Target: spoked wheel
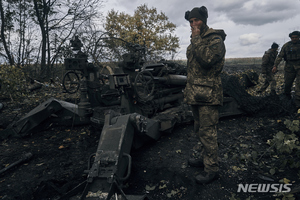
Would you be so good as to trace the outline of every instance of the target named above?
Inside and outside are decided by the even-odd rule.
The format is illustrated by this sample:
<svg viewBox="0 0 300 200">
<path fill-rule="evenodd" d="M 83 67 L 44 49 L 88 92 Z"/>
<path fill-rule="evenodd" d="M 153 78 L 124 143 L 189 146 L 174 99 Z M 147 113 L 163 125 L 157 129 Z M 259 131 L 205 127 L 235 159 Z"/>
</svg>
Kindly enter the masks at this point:
<svg viewBox="0 0 300 200">
<path fill-rule="evenodd" d="M 148 71 L 140 71 L 136 76 L 134 86 L 135 92 L 136 94 L 141 100 L 146 101 L 152 100 L 154 96 L 153 95 L 155 88 L 154 78 L 152 74 Z"/>
<path fill-rule="evenodd" d="M 79 90 L 80 84 L 80 80 L 78 74 L 74 71 L 70 71 L 66 73 L 63 78 L 63 88 L 64 88 L 66 92 L 71 94 L 75 93 Z"/>
</svg>

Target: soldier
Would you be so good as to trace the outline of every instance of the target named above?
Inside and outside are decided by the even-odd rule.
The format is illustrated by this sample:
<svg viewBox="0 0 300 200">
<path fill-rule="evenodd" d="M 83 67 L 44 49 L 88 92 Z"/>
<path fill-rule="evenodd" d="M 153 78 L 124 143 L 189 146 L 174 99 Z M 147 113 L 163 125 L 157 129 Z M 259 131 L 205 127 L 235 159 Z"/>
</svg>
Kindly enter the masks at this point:
<svg viewBox="0 0 300 200">
<path fill-rule="evenodd" d="M 276 81 L 274 77 L 274 73 L 272 71 L 273 65 L 274 67 L 274 62 L 276 58 L 278 53 L 278 49 L 279 45 L 278 44 L 274 42 L 269 50 L 265 52 L 262 58 L 262 73 L 265 80 L 264 79 L 264 83 L 261 87 L 261 88 L 256 92 L 261 93 L 266 90 L 266 89 L 270 84 L 271 88 L 271 95 L 276 95 L 276 90 L 275 92 L 276 86 Z"/>
<path fill-rule="evenodd" d="M 207 24 L 208 13 L 206 7 L 194 7 L 191 11 L 186 11 L 185 15 L 185 19 L 189 21 L 191 29 L 191 43 L 188 47 L 186 53 L 188 61 L 187 70 L 187 83 L 184 92 L 184 100 L 187 104 L 191 105 L 194 118 L 194 130 L 198 135 L 203 147 L 200 157 L 192 158 L 188 161 L 191 166 L 202 167 L 204 166 L 204 171 L 195 177 L 197 183 L 206 183 L 210 182 L 218 177 L 219 168 L 218 157 L 217 130 L 217 126 L 219 119 L 219 114 L 218 107 L 223 104 L 223 91 L 220 74 L 223 68 L 226 50 L 225 47 L 224 42 L 226 35 L 223 30 L 216 30 L 208 27 Z"/>
<path fill-rule="evenodd" d="M 277 68 L 282 59 L 286 61 L 284 69 L 284 83 L 285 81 L 284 94 L 288 97 L 286 98 L 291 99 L 291 88 L 296 77 L 295 90 L 295 97 L 294 101 L 297 108 L 299 109 L 300 107 L 300 39 L 299 41 L 300 36 L 300 32 L 298 31 L 294 31 L 288 35 L 291 39 L 292 40 L 284 44 L 278 56 L 275 61 L 272 71 L 275 72 L 277 71 Z"/>
</svg>

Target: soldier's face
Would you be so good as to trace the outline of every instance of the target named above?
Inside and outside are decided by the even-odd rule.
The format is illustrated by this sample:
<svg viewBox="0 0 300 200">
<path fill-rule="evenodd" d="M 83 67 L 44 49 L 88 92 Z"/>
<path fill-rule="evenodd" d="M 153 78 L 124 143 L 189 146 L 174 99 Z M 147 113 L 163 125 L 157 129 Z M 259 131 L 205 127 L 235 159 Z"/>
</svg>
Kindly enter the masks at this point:
<svg viewBox="0 0 300 200">
<path fill-rule="evenodd" d="M 299 40 L 299 36 L 297 35 L 293 35 L 289 38 L 291 38 L 292 43 L 297 43 Z"/>
<path fill-rule="evenodd" d="M 202 20 L 196 18 L 192 18 L 188 21 L 190 22 L 191 29 L 197 28 L 197 29 L 201 30 L 203 26 L 203 24 L 204 24 Z"/>
</svg>

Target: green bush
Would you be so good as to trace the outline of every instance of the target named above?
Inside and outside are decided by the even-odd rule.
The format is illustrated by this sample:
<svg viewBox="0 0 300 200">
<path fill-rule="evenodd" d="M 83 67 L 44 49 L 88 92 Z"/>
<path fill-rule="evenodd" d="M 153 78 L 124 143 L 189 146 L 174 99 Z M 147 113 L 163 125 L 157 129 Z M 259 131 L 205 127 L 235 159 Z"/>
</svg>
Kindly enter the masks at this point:
<svg viewBox="0 0 300 200">
<path fill-rule="evenodd" d="M 0 82 L 1 86 L 0 93 L 2 98 L 11 98 L 12 100 L 16 100 L 23 97 L 27 94 L 27 87 L 25 75 L 22 68 L 14 66 L 5 65 L 1 65 L 0 68 Z"/>
</svg>

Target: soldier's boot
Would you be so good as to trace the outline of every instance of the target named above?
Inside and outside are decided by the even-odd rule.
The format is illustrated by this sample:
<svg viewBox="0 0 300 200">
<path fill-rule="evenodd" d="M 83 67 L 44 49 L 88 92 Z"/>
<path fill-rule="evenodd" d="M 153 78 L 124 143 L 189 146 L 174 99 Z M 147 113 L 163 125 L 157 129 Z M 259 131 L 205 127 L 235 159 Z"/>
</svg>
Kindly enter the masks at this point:
<svg viewBox="0 0 300 200">
<path fill-rule="evenodd" d="M 189 158 L 188 163 L 190 165 L 194 167 L 204 167 L 203 158 Z"/>
<path fill-rule="evenodd" d="M 219 173 L 217 172 L 207 172 L 203 171 L 203 172 L 195 177 L 197 183 L 200 184 L 206 184 L 218 179 L 219 177 Z"/>
<path fill-rule="evenodd" d="M 271 90 L 270 94 L 271 96 L 275 96 L 276 95 L 276 91 L 275 90 Z"/>
</svg>

